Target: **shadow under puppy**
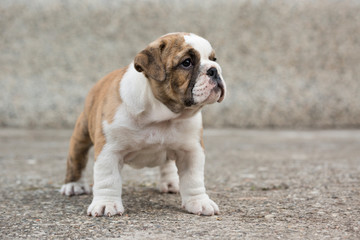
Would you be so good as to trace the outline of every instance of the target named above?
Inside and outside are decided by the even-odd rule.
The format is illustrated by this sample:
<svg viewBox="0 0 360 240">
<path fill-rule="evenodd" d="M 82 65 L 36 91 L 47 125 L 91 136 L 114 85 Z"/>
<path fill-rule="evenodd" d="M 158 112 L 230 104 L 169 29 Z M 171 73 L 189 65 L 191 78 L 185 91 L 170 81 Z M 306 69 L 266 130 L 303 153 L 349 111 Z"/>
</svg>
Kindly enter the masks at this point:
<svg viewBox="0 0 360 240">
<path fill-rule="evenodd" d="M 160 188 L 162 192 L 180 192 L 183 206 L 188 212 L 200 215 L 211 215 L 219 213 L 219 207 L 207 196 L 204 184 L 204 171 L 205 157 L 202 139 L 202 120 L 201 109 L 204 105 L 223 101 L 226 89 L 220 67 L 216 60 L 214 51 L 207 40 L 191 33 L 172 33 L 163 36 L 148 45 L 144 50 L 137 54 L 133 62 L 126 67 L 112 72 L 99 81 L 91 90 L 86 99 L 84 111 L 80 114 L 71 138 L 65 183 L 61 189 L 61 193 L 69 196 L 90 193 L 90 188 L 81 175 L 87 163 L 88 150 L 93 144 L 95 153 L 93 199 L 87 211 L 90 216 L 104 216 L 122 215 L 124 208 L 122 202 L 122 182 L 120 172 L 125 163 L 136 168 L 160 166 L 161 177 Z"/>
</svg>

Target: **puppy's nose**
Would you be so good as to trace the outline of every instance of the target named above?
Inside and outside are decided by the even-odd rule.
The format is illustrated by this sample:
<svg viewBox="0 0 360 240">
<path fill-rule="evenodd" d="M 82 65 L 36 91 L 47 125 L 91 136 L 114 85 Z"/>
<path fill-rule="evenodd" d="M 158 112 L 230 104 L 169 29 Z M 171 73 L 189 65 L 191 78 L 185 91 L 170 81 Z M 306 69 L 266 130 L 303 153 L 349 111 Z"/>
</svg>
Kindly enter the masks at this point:
<svg viewBox="0 0 360 240">
<path fill-rule="evenodd" d="M 216 68 L 215 67 L 211 67 L 211 68 L 207 70 L 207 75 L 211 78 L 217 78 L 218 76 L 218 72 Z"/>
</svg>

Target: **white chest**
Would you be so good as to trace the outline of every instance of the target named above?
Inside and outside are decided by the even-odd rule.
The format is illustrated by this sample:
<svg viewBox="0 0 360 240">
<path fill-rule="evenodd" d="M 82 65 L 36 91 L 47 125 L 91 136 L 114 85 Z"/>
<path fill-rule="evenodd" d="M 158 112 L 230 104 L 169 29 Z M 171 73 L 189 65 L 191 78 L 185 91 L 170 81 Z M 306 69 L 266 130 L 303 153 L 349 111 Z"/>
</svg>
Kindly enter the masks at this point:
<svg viewBox="0 0 360 240">
<path fill-rule="evenodd" d="M 166 161 L 166 152 L 172 148 L 176 148 L 178 146 L 174 140 L 174 136 L 180 136 L 177 132 L 170 129 L 171 128 L 157 127 L 150 127 L 149 129 L 145 129 L 133 132 L 131 135 L 134 136 L 127 142 L 132 143 L 127 145 L 126 150 L 124 150 L 124 163 L 136 168 L 149 167 L 153 167 L 161 165 Z"/>
<path fill-rule="evenodd" d="M 171 124 L 164 125 L 159 124 L 157 125 L 146 127 L 148 128 L 131 130 L 126 128 L 112 129 L 108 135 L 112 135 L 112 137 L 107 138 L 109 145 L 114 146 L 121 154 L 124 165 L 125 163 L 135 168 L 154 167 L 161 165 L 166 161 L 167 152 L 175 150 L 181 150 L 184 143 L 189 141 L 187 138 L 192 136 L 183 131 L 185 130 Z"/>
<path fill-rule="evenodd" d="M 136 168 L 149 167 L 154 167 L 162 164 L 166 161 L 167 153 L 177 151 L 183 151 L 199 143 L 202 124 L 201 121 L 201 112 L 189 118 L 183 119 L 172 119 L 164 120 L 164 113 L 157 108 L 158 111 L 149 111 L 147 116 L 151 121 L 145 122 L 146 118 L 141 118 L 141 115 L 138 119 L 131 117 L 127 108 L 121 106 L 115 116 L 115 120 L 110 124 L 104 123 L 103 127 L 107 143 L 111 148 L 120 154 L 123 162 Z M 155 116 L 159 118 L 154 121 Z"/>
</svg>

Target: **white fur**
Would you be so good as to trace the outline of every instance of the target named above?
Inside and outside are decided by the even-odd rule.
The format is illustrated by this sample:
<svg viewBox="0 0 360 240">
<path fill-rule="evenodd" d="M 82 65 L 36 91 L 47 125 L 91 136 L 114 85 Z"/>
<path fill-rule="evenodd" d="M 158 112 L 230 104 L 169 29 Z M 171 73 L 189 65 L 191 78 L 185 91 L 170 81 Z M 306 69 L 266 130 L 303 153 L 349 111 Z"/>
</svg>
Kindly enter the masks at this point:
<svg viewBox="0 0 360 240">
<path fill-rule="evenodd" d="M 84 177 L 82 177 L 76 182 L 70 182 L 63 185 L 60 191 L 63 195 L 71 196 L 74 195 L 89 194 L 91 193 L 91 189 Z"/>
<path fill-rule="evenodd" d="M 175 193 L 179 192 L 179 177 L 177 173 L 177 168 L 174 160 L 167 160 L 160 168 L 160 186 L 159 184 L 160 191 L 165 193 L 170 192 Z"/>
<path fill-rule="evenodd" d="M 218 213 L 219 209 L 215 203 L 211 201 L 205 192 L 204 181 L 204 168 L 205 156 L 200 143 L 200 135 L 202 124 L 201 111 L 189 118 L 182 119 L 154 97 L 147 79 L 130 64 L 130 65 L 121 82 L 120 93 L 123 104 L 118 108 L 112 123 L 103 122 L 103 130 L 107 141 L 94 165 L 94 185 L 93 189 L 94 197 L 92 202 L 88 209 L 88 214 L 93 216 L 122 214 L 124 210 L 121 199 L 121 181 L 120 170 L 125 163 L 137 168 L 146 167 L 161 166 L 162 184 L 167 185 L 160 188 L 164 191 L 174 191 L 178 190 L 175 164 L 166 162 L 168 157 L 175 160 L 180 178 L 180 191 L 183 205 L 189 212 L 197 214 L 212 215 Z M 169 183 L 173 186 L 171 190 Z"/>
<path fill-rule="evenodd" d="M 121 158 L 121 155 L 112 150 L 112 143 L 106 143 L 98 157 L 94 165 L 94 173 L 93 200 L 87 211 L 88 215 L 97 216 L 108 215 L 106 216 L 121 215 L 124 211 L 124 209 L 121 198 L 122 190 L 122 182 L 120 174 L 120 171 L 123 165 L 123 162 Z"/>
<path fill-rule="evenodd" d="M 134 67 L 133 61 L 129 66 L 128 70 L 124 75 L 122 80 L 120 84 L 120 95 L 125 106 L 126 107 L 126 111 L 130 113 L 131 120 L 134 120 L 141 125 L 147 124 L 155 122 L 161 122 L 173 119 L 180 115 L 174 113 L 163 104 L 154 97 L 147 79 L 143 74 L 136 71 Z"/>
</svg>

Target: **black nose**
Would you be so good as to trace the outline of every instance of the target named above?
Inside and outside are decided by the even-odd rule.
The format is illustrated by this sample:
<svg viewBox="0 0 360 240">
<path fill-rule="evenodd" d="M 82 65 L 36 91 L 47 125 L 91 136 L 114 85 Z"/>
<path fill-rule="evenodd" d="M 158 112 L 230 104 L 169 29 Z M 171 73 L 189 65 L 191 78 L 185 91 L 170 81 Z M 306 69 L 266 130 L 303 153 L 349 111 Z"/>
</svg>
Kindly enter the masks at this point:
<svg viewBox="0 0 360 240">
<path fill-rule="evenodd" d="M 212 78 L 216 78 L 218 76 L 218 72 L 216 68 L 215 67 L 211 67 L 211 68 L 207 70 L 207 75 Z"/>
</svg>

